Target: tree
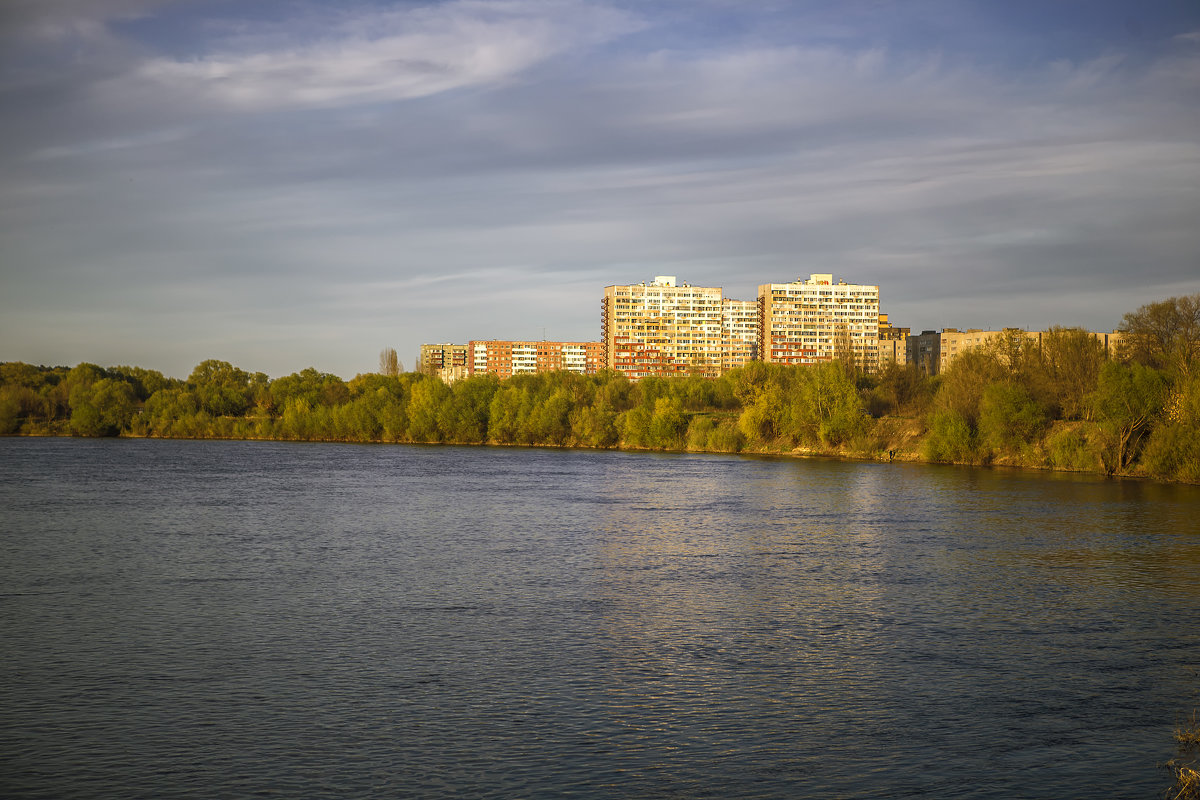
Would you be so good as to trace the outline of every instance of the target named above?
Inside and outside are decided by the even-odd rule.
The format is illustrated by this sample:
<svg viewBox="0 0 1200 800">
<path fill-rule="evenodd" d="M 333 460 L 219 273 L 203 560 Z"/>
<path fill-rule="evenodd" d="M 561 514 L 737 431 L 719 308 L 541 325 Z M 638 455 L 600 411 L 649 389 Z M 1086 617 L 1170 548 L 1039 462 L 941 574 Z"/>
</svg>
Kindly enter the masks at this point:
<svg viewBox="0 0 1200 800">
<path fill-rule="evenodd" d="M 1000 454 L 1021 451 L 1038 439 L 1045 428 L 1047 420 L 1044 411 L 1022 386 L 1011 382 L 1000 382 L 989 385 L 984 391 L 980 403 L 980 413 L 978 427 L 979 441 L 993 453 Z"/>
<path fill-rule="evenodd" d="M 489 418 L 489 408 L 500 382 L 494 375 L 476 375 L 453 384 L 439 411 L 438 424 L 447 441 L 474 443 L 484 442 L 488 438 Z"/>
<path fill-rule="evenodd" d="M 398 359 L 397 351 L 393 348 L 384 348 L 380 353 L 380 374 L 387 376 L 398 376 L 403 369 L 402 365 Z"/>
<path fill-rule="evenodd" d="M 435 378 L 427 378 L 413 385 L 409 403 L 409 434 L 415 442 L 440 442 L 443 437 L 438 419 L 440 409 L 448 400 L 451 390 L 444 382 Z"/>
<path fill-rule="evenodd" d="M 923 444 L 924 456 L 931 461 L 941 461 L 959 463 L 975 463 L 976 436 L 968 420 L 958 411 L 951 407 L 935 410 L 930 419 L 930 431 Z"/>
<path fill-rule="evenodd" d="M 923 414 L 932 401 L 934 390 L 933 380 L 918 366 L 913 364 L 888 363 L 880 373 L 875 387 L 870 393 L 871 411 L 878 416 L 889 413 L 913 416 Z"/>
<path fill-rule="evenodd" d="M 187 381 L 200 405 L 201 410 L 212 416 L 242 416 L 253 404 L 256 383 L 265 383 L 267 377 L 259 373 L 253 376 L 227 362 L 209 359 L 196 366 Z"/>
<path fill-rule="evenodd" d="M 0 435 L 15 433 L 19 430 L 26 398 L 32 396 L 36 401 L 36 395 L 27 387 L 16 385 L 0 385 Z"/>
<path fill-rule="evenodd" d="M 974 430 L 977 424 L 980 404 L 984 391 L 989 385 L 1005 380 L 1009 375 L 1008 368 L 996 353 L 989 350 L 981 349 L 967 351 L 958 356 L 941 376 L 941 381 L 934 399 L 934 410 L 954 410 Z"/>
<path fill-rule="evenodd" d="M 1150 474 L 1156 477 L 1194 482 L 1200 482 L 1200 374 L 1178 382 L 1173 386 L 1159 423 L 1149 437 L 1142 456 L 1142 462 Z"/>
<path fill-rule="evenodd" d="M 138 399 L 144 401 L 158 391 L 182 383 L 176 379 L 167 378 L 160 372 L 137 367 L 125 366 L 116 366 L 108 369 L 107 374 L 111 377 L 120 377 L 130 383 L 133 388 Z"/>
<path fill-rule="evenodd" d="M 1182 376 L 1191 375 L 1200 361 L 1200 293 L 1182 297 L 1173 297 L 1163 301 L 1144 305 L 1135 312 L 1127 313 L 1119 329 L 1122 333 L 1121 348 L 1123 354 L 1136 362 L 1172 371 Z"/>
<path fill-rule="evenodd" d="M 1096 391 L 1090 396 L 1098 421 L 1112 437 L 1113 444 L 1111 458 L 1106 465 L 1109 472 L 1124 470 L 1132 460 L 1138 444 L 1163 406 L 1167 392 L 1167 384 L 1162 374 L 1156 369 L 1139 364 L 1127 365 L 1109 361 L 1102 367 Z"/>
<path fill-rule="evenodd" d="M 654 411 L 649 422 L 649 439 L 652 446 L 664 449 L 681 449 L 683 444 L 683 437 L 688 427 L 688 421 L 683 413 L 681 401 L 675 398 L 661 397 L 655 401 Z"/>
<path fill-rule="evenodd" d="M 1051 328 L 1043 334 L 1041 341 L 1040 368 L 1050 394 L 1057 405 L 1062 418 L 1070 420 L 1083 418 L 1089 411 L 1086 401 L 1087 394 L 1095 388 L 1101 367 L 1105 360 L 1104 348 L 1094 335 L 1081 328 L 1065 328 L 1056 326 Z"/>
<path fill-rule="evenodd" d="M 121 379 L 103 378 L 91 384 L 79 384 L 71 391 L 70 402 L 72 410 L 71 427 L 74 433 L 81 436 L 115 436 L 128 429 L 133 415 L 136 398 L 133 387 Z"/>
</svg>

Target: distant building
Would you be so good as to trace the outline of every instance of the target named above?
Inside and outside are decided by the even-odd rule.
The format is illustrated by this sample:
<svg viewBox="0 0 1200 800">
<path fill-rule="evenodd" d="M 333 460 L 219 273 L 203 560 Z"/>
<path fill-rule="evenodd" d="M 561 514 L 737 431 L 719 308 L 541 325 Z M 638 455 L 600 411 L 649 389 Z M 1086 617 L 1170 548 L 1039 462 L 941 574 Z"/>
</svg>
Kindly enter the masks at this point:
<svg viewBox="0 0 1200 800">
<path fill-rule="evenodd" d="M 912 334 L 907 337 L 906 346 L 906 363 L 916 365 L 927 375 L 937 374 L 940 366 L 940 346 L 941 336 L 939 332 L 934 330 L 926 330 L 918 334 Z"/>
<path fill-rule="evenodd" d="M 759 320 L 759 357 L 766 362 L 786 364 L 812 364 L 844 359 L 868 371 L 874 371 L 878 368 L 879 286 L 852 284 L 841 281 L 834 283 L 832 274 L 812 274 L 809 279 L 783 284 L 764 284 L 758 288 Z"/>
<path fill-rule="evenodd" d="M 451 383 L 468 375 L 467 352 L 467 346 L 445 343 L 439 344 L 422 344 L 420 349 L 419 370 L 423 374 L 440 377 L 444 382 Z"/>
<path fill-rule="evenodd" d="M 503 379 L 519 374 L 532 374 L 555 371 L 567 371 L 582 374 L 594 374 L 603 368 L 603 345 L 599 342 L 563 342 L 495 340 L 473 340 L 467 344 L 468 357 L 467 364 L 469 374 L 493 374 Z"/>
<path fill-rule="evenodd" d="M 697 287 L 677 282 L 675 276 L 657 276 L 652 283 L 607 286 L 602 302 L 602 333 L 604 365 L 634 379 L 652 376 L 676 376 L 693 374 L 714 377 L 753 358 L 756 347 L 757 313 L 751 302 L 725 299 L 720 287 Z"/>
<path fill-rule="evenodd" d="M 924 331 L 918 335 L 908 335 L 906 348 L 908 363 L 916 364 L 929 375 L 939 374 L 945 371 L 955 359 L 967 352 L 987 347 L 996 348 L 1003 354 L 1006 347 L 1015 347 L 1027 341 L 1040 348 L 1047 331 L 1026 331 L 1020 328 L 1005 328 L 997 330 L 985 330 L 972 328 L 961 330 L 951 327 L 940 331 Z M 1118 330 L 1111 333 L 1088 333 L 1099 342 L 1108 356 L 1115 357 L 1121 335 Z"/>
<path fill-rule="evenodd" d="M 887 313 L 880 313 L 878 325 L 878 366 L 881 370 L 889 364 L 896 363 L 902 365 L 907 364 L 907 340 L 910 333 L 910 328 L 904 327 L 894 327 L 890 324 Z"/>
<path fill-rule="evenodd" d="M 943 372 L 953 360 L 964 353 L 989 346 L 1000 347 L 1006 342 L 1015 344 L 1030 335 L 1020 328 L 1006 328 L 998 330 L 985 331 L 980 329 L 968 329 L 962 332 L 955 328 L 944 328 L 941 334 L 940 339 L 938 372 Z"/>
</svg>

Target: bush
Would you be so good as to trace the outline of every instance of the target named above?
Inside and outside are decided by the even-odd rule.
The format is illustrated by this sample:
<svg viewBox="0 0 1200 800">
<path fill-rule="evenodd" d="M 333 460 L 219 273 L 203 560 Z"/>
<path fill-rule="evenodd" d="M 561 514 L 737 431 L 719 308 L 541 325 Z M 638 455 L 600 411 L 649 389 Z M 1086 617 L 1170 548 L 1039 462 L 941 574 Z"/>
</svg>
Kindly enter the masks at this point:
<svg viewBox="0 0 1200 800">
<path fill-rule="evenodd" d="M 1018 385 L 1006 382 L 992 384 L 985 389 L 980 402 L 979 433 L 980 443 L 991 452 L 997 454 L 1013 454 L 1027 452 L 1042 433 L 1046 424 L 1046 416 L 1042 409 L 1030 396 L 1026 389 Z"/>
<path fill-rule="evenodd" d="M 1157 478 L 1195 483 L 1200 483 L 1200 427 L 1184 423 L 1175 423 L 1161 426 L 1152 433 L 1144 449 L 1141 462 L 1150 475 Z"/>
<path fill-rule="evenodd" d="M 1102 469 L 1101 451 L 1103 446 L 1103 441 L 1095 435 L 1094 426 L 1086 426 L 1077 424 L 1054 431 L 1047 439 L 1046 447 L 1050 464 L 1057 469 L 1080 471 L 1096 471 Z M 1089 436 L 1089 430 L 1093 435 Z"/>
<path fill-rule="evenodd" d="M 925 458 L 932 461 L 959 463 L 974 463 L 976 446 L 975 435 L 965 416 L 954 409 L 943 409 L 934 413 L 930 423 L 930 431 L 923 445 Z"/>
</svg>

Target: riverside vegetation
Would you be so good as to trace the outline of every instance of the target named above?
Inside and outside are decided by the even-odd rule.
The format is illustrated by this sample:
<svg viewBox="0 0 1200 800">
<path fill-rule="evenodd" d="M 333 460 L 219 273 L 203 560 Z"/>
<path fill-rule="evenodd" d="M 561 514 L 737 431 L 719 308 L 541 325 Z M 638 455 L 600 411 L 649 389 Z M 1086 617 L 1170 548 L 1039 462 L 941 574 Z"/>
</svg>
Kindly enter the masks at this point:
<svg viewBox="0 0 1200 800">
<path fill-rule="evenodd" d="M 914 366 L 892 365 L 873 376 L 841 361 L 794 368 L 755 361 L 715 379 L 692 377 L 631 381 L 612 371 L 591 376 L 563 372 L 515 376 L 502 382 L 490 375 L 474 376 L 450 385 L 423 374 L 362 374 L 349 381 L 310 368 L 275 380 L 214 359 L 202 362 L 185 381 L 137 367 L 41 367 L 18 362 L 0 363 L 0 433 L 7 434 L 529 445 L 761 453 L 795 453 L 1062 469 L 1200 483 L 1200 298 L 1200 294 L 1147 305 L 1124 317 L 1122 352 L 1110 359 L 1096 339 L 1081 329 L 1053 328 L 1038 345 L 1020 334 L 959 356 L 944 373 L 930 378 Z"/>
</svg>

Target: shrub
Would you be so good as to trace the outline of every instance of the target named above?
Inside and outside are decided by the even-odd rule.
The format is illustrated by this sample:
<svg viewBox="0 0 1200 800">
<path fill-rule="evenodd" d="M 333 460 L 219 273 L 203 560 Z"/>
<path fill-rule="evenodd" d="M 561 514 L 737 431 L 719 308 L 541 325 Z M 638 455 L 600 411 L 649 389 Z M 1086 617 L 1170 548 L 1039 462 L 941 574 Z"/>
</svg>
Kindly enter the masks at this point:
<svg viewBox="0 0 1200 800">
<path fill-rule="evenodd" d="M 1088 428 L 1080 425 L 1074 425 L 1054 431 L 1047 439 L 1046 446 L 1050 463 L 1054 468 L 1081 471 L 1094 471 L 1102 468 L 1101 450 L 1103 444 L 1093 436 L 1088 436 Z"/>
<path fill-rule="evenodd" d="M 1200 428 L 1194 425 L 1183 423 L 1176 423 L 1159 426 L 1151 435 L 1143 451 L 1141 462 L 1149 474 L 1157 478 L 1200 483 Z"/>
<path fill-rule="evenodd" d="M 924 455 L 928 460 L 958 463 L 974 463 L 976 445 L 975 436 L 967 419 L 958 411 L 947 408 L 935 412 L 930 422 L 930 430 L 923 445 Z"/>
</svg>

